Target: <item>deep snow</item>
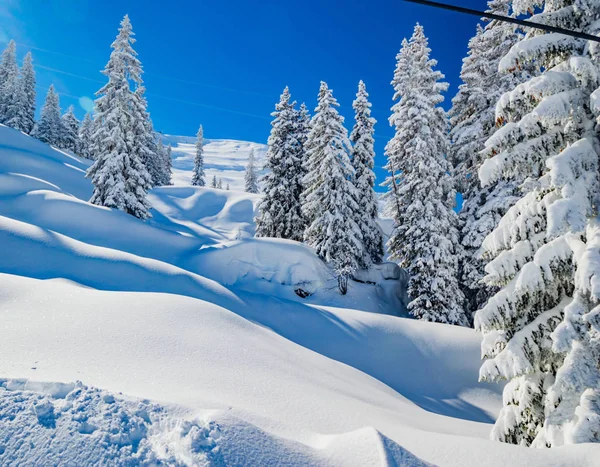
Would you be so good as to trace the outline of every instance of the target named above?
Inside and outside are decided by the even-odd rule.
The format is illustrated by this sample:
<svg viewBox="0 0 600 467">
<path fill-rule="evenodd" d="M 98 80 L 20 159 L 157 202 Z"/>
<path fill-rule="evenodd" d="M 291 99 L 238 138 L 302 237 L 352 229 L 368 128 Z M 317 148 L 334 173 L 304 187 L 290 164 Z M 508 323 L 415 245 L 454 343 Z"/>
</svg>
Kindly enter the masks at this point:
<svg viewBox="0 0 600 467">
<path fill-rule="evenodd" d="M 486 440 L 500 405 L 500 386 L 477 384 L 480 336 L 472 330 L 389 316 L 401 309 L 401 282 L 384 280 L 381 273 L 369 275 L 377 284 L 352 283 L 348 296 L 340 297 L 330 273 L 309 248 L 295 242 L 252 238 L 254 209 L 259 196 L 238 192 L 185 186 L 185 167 L 173 187 L 157 188 L 150 193 L 153 217 L 147 224 L 122 213 L 87 204 L 92 188 L 83 175 L 89 163 L 54 149 L 0 125 L 0 463 L 128 464 L 159 463 L 186 465 L 452 465 L 593 465 L 600 455 L 599 447 L 587 445 L 549 450 L 525 449 Z M 301 288 L 315 294 L 301 300 L 293 290 Z M 226 146 L 244 148 L 254 143 L 228 142 Z M 222 150 L 223 160 L 244 159 Z"/>
</svg>

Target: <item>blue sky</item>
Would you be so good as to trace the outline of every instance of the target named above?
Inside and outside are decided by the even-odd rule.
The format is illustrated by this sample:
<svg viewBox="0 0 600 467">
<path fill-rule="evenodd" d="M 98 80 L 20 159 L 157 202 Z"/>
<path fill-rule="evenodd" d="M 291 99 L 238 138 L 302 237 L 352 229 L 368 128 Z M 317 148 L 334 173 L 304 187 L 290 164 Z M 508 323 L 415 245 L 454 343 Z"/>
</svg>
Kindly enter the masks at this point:
<svg viewBox="0 0 600 467">
<path fill-rule="evenodd" d="M 120 21 L 124 14 L 129 13 L 137 40 L 135 47 L 144 66 L 149 107 L 156 130 L 171 134 L 193 135 L 202 122 L 206 138 L 226 138 L 266 142 L 270 128 L 270 114 L 284 86 L 289 85 L 293 98 L 314 110 L 320 80 L 328 82 L 339 102 L 349 131 L 353 124 L 352 104 L 359 79 L 365 80 L 373 105 L 373 115 L 378 121 L 376 128 L 377 166 L 384 165 L 383 147 L 393 133 L 387 122 L 393 92 L 390 83 L 402 38 L 410 36 L 417 20 L 423 25 L 434 57 L 451 86 L 446 96 L 445 108 L 457 89 L 462 58 L 466 53 L 468 40 L 474 33 L 478 18 L 407 3 L 401 0 L 287 1 L 266 0 L 255 2 L 236 0 L 211 1 L 187 0 L 105 0 L 101 2 L 81 0 L 2 0 L 0 7 L 0 47 L 12 37 L 17 41 L 20 59 L 29 49 L 33 53 L 38 79 L 38 102 L 42 101 L 47 87 L 53 82 L 61 96 L 62 108 L 74 104 L 79 118 L 105 79 L 99 72 L 105 65 Z M 456 4 L 485 10 L 484 0 L 451 0 Z M 377 168 L 378 183 L 386 173 Z"/>
</svg>

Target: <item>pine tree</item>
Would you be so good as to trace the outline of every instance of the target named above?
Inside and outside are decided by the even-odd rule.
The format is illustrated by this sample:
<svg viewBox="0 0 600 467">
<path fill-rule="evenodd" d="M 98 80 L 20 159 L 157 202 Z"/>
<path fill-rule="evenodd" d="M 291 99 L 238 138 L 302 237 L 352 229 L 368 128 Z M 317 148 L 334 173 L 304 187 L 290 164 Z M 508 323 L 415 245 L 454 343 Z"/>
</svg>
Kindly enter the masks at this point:
<svg viewBox="0 0 600 467">
<path fill-rule="evenodd" d="M 84 158 L 89 159 L 93 159 L 91 150 L 92 142 L 93 126 L 93 122 L 91 118 L 90 113 L 86 113 L 79 130 L 78 147 L 76 151 L 77 155 Z"/>
<path fill-rule="evenodd" d="M 304 179 L 305 190 L 302 195 L 304 201 L 302 207 L 308 226 L 304 234 L 304 238 L 307 244 L 314 248 L 319 257 L 331 265 L 337 275 L 340 292 L 346 294 L 348 279 L 358 267 L 358 263 L 363 254 L 363 248 L 361 234 L 354 218 L 354 213 L 358 210 L 356 190 L 352 182 L 354 170 L 350 161 L 351 145 L 346 130 L 343 125 L 344 119 L 336 110 L 339 105 L 325 82 L 321 82 L 317 105 L 306 144 L 308 172 Z"/>
<path fill-rule="evenodd" d="M 597 349 L 592 346 L 598 329 L 593 307 L 599 297 L 589 281 L 600 272 L 597 259 L 590 261 L 597 253 L 597 239 L 593 227 L 599 193 L 598 170 L 598 140 L 594 120 L 600 112 L 594 105 L 593 92 L 599 95 L 598 48 L 594 43 L 586 47 L 577 39 L 557 34 L 546 34 L 536 30 L 511 48 L 499 63 L 500 72 L 508 72 L 532 63 L 543 72 L 502 95 L 496 106 L 496 122 L 499 128 L 486 143 L 482 155 L 486 159 L 478 172 L 483 187 L 498 180 L 521 181 L 521 198 L 506 213 L 495 230 L 485 238 L 482 247 L 487 261 L 485 283 L 501 288 L 475 316 L 475 326 L 485 334 L 481 352 L 486 359 L 480 370 L 481 380 L 508 380 L 503 393 L 503 407 L 491 435 L 496 440 L 521 445 L 554 446 L 584 440 L 597 440 L 600 409 L 598 402 Z M 555 26 L 597 34 L 600 5 L 596 2 L 581 3 L 575 10 L 571 1 L 546 2 L 533 20 Z M 538 5 L 534 0 L 518 3 L 515 15 L 534 11 Z M 596 367 L 588 365 L 595 357 Z"/>
<path fill-rule="evenodd" d="M 88 169 L 87 176 L 92 179 L 94 191 L 90 202 L 100 205 L 118 209 L 142 219 L 150 218 L 149 205 L 146 195 L 151 186 L 152 180 L 140 156 L 141 148 L 146 145 L 146 138 L 139 138 L 140 133 L 147 134 L 147 127 L 140 124 L 144 117 L 140 112 L 140 98 L 130 87 L 130 80 L 136 85 L 141 85 L 141 65 L 132 46 L 134 40 L 130 21 L 127 14 L 122 21 L 117 37 L 111 46 L 113 50 L 103 73 L 108 77 L 108 83 L 97 92 L 100 97 L 96 100 L 96 111 L 93 153 L 96 159 L 93 165 Z"/>
<path fill-rule="evenodd" d="M 263 189 L 264 195 L 258 207 L 259 214 L 256 218 L 256 237 L 269 237 L 284 238 L 301 241 L 304 233 L 305 223 L 302 211 L 300 198 L 303 190 L 302 179 L 304 175 L 304 168 L 302 158 L 303 150 L 298 139 L 298 115 L 294 109 L 295 103 L 290 101 L 291 97 L 287 86 L 280 97 L 280 101 L 275 107 L 275 111 L 271 114 L 274 118 L 268 142 L 268 148 L 265 168 L 267 172 L 263 179 Z"/>
<path fill-rule="evenodd" d="M 60 110 L 59 97 L 55 91 L 53 85 L 51 85 L 46 96 L 45 102 L 42 108 L 40 118 L 36 124 L 32 132 L 32 136 L 47 144 L 59 147 L 63 133 Z"/>
<path fill-rule="evenodd" d="M 162 140 L 159 134 L 156 138 L 157 142 L 154 151 L 149 151 L 145 164 L 148 171 L 151 176 L 153 186 L 161 186 L 166 185 L 165 167 L 166 149 Z"/>
<path fill-rule="evenodd" d="M 248 161 L 245 172 L 245 191 L 249 193 L 253 193 L 255 194 L 259 192 L 258 183 L 258 178 L 256 173 L 254 155 L 254 149 L 251 149 L 249 154 Z"/>
<path fill-rule="evenodd" d="M 168 144 L 165 152 L 164 167 L 165 182 L 164 185 L 168 186 L 173 184 L 171 180 L 172 174 L 172 148 L 171 144 Z"/>
<path fill-rule="evenodd" d="M 23 111 L 22 109 L 23 120 L 19 128 L 26 133 L 30 134 L 34 128 L 35 122 L 36 94 L 35 88 L 36 84 L 35 72 L 33 66 L 33 61 L 31 52 L 28 52 L 25 56 L 21 70 L 21 85 L 23 90 L 24 96 Z"/>
<path fill-rule="evenodd" d="M 213 175 L 213 178 L 211 184 L 211 188 L 218 188 L 218 184 L 216 175 Z"/>
<path fill-rule="evenodd" d="M 230 189 L 229 183 L 227 183 L 226 186 L 226 190 L 229 191 Z"/>
<path fill-rule="evenodd" d="M 14 40 L 11 40 L 3 52 L 0 64 L 0 123 L 5 123 L 10 118 L 9 114 L 9 110 L 12 106 L 14 111 L 15 100 L 20 99 L 19 86 L 19 71 L 16 56 L 16 44 Z"/>
<path fill-rule="evenodd" d="M 74 108 L 72 104 L 61 118 L 62 134 L 59 146 L 62 149 L 70 150 L 74 153 L 76 153 L 79 146 L 79 129 L 80 125 L 78 120 L 74 114 Z"/>
<path fill-rule="evenodd" d="M 477 174 L 483 161 L 481 154 L 485 142 L 495 130 L 495 105 L 502 94 L 528 78 L 527 68 L 521 67 L 511 73 L 498 73 L 498 65 L 501 59 L 521 38 L 513 24 L 492 20 L 483 28 L 478 25 L 476 35 L 469 43 L 469 54 L 463 61 L 461 76 L 463 83 L 453 101 L 450 116 L 452 146 L 448 155 L 454 166 L 455 181 L 463 196 L 463 205 L 459 215 L 460 235 L 463 252 L 460 268 L 461 288 L 465 294 L 467 311 L 470 316 L 484 304 L 497 290 L 482 283 L 485 261 L 479 257 L 482 241 L 495 227 L 506 212 L 517 200 L 517 183 L 513 181 L 500 181 L 481 188 Z M 493 0 L 488 3 L 488 11 L 495 14 L 506 16 L 510 13 L 510 0 Z"/>
<path fill-rule="evenodd" d="M 4 124 L 9 127 L 13 128 L 20 131 L 25 131 L 28 124 L 28 118 L 26 112 L 26 96 L 22 79 L 18 78 L 5 85 L 6 96 L 5 101 L 5 107 Z"/>
<path fill-rule="evenodd" d="M 355 113 L 355 124 L 349 139 L 353 142 L 352 161 L 355 173 L 354 182 L 357 193 L 356 203 L 360 206 L 354 214 L 354 219 L 361 232 L 364 254 L 359 260 L 359 265 L 364 268 L 368 268 L 373 263 L 381 263 L 383 254 L 383 235 L 378 223 L 378 201 L 374 190 L 375 176 L 373 171 L 375 154 L 374 149 L 374 126 L 376 122 L 371 116 L 371 104 L 368 100 L 368 95 L 365 85 L 361 79 L 353 106 Z"/>
<path fill-rule="evenodd" d="M 197 134 L 196 146 L 196 152 L 194 162 L 194 168 L 192 180 L 192 185 L 202 187 L 206 185 L 205 178 L 204 166 L 203 145 L 203 128 L 200 124 Z"/>
<path fill-rule="evenodd" d="M 444 75 L 432 68 L 438 63 L 430 57 L 430 50 L 422 27 L 417 24 L 409 42 L 404 41 L 393 82 L 395 90 L 394 100 L 400 99 L 393 107 L 390 122 L 397 129 L 394 138 L 387 144 L 388 167 L 394 166 L 400 173 L 393 173 L 385 183 L 393 189 L 392 179 L 398 180 L 396 192 L 391 191 L 388 201 L 392 203 L 391 211 L 399 206 L 393 234 L 388 244 L 391 257 L 400 261 L 400 265 L 406 268 L 410 276 L 408 292 L 411 301 L 408 306 L 409 312 L 415 317 L 426 320 L 468 326 L 468 320 L 462 308 L 463 299 L 459 289 L 456 275 L 458 262 L 458 244 L 457 217 L 453 209 L 455 197 L 449 164 L 444 156 L 447 150 L 446 115 L 440 105 L 443 100 L 441 92 L 447 90 L 448 84 L 440 81 Z"/>
<path fill-rule="evenodd" d="M 141 84 L 141 78 L 133 94 L 132 105 L 133 112 L 131 113 L 132 127 L 134 135 L 132 151 L 143 164 L 150 175 L 152 186 L 160 186 L 164 185 L 168 182 L 164 164 L 165 151 L 160 138 L 155 131 L 147 109 L 147 102 L 145 96 L 145 87 Z"/>
<path fill-rule="evenodd" d="M 221 189 L 223 188 L 222 183 L 222 178 L 219 178 L 217 184 L 216 188 Z"/>
</svg>

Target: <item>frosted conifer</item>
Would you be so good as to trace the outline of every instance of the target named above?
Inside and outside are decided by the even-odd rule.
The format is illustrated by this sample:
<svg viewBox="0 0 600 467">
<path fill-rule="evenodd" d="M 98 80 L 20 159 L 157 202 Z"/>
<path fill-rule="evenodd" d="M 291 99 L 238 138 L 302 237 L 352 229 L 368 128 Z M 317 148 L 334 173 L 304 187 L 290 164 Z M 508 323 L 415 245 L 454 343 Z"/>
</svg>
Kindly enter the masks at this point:
<svg viewBox="0 0 600 467">
<path fill-rule="evenodd" d="M 192 180 L 192 185 L 197 186 L 206 186 L 205 177 L 204 167 L 203 144 L 203 128 L 200 124 L 197 134 L 197 138 L 195 146 L 196 150 L 194 162 L 194 168 Z"/>
<path fill-rule="evenodd" d="M 400 265 L 406 268 L 410 276 L 408 292 L 410 300 L 408 307 L 410 314 L 421 319 L 459 325 L 468 325 L 468 320 L 462 308 L 463 300 L 457 281 L 458 245 L 457 217 L 454 211 L 455 195 L 449 164 L 444 156 L 448 147 L 446 114 L 440 105 L 443 100 L 441 92 L 447 90 L 448 84 L 440 81 L 444 76 L 433 68 L 437 62 L 430 58 L 430 51 L 422 27 L 417 24 L 409 42 L 404 41 L 398 57 L 398 62 L 392 83 L 395 90 L 394 100 L 400 100 L 392 108 L 390 123 L 396 130 L 396 134 L 386 147 L 388 170 L 394 170 L 385 183 L 390 188 L 387 197 L 388 211 L 395 215 L 394 231 L 388 243 L 388 247 L 391 257 L 400 261 Z"/>
</svg>

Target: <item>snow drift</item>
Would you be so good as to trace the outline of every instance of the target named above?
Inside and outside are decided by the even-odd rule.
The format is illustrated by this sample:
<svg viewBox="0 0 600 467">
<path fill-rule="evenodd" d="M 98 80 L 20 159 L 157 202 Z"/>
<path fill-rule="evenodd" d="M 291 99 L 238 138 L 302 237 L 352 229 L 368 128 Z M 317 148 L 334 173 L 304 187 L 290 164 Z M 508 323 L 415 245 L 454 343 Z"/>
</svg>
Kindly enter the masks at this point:
<svg viewBox="0 0 600 467">
<path fill-rule="evenodd" d="M 153 219 L 145 223 L 119 212 L 86 203 L 92 188 L 83 175 L 89 163 L 51 148 L 13 130 L 0 127 L 0 465 L 42 462 L 71 464 L 272 465 L 504 465 L 509 458 L 513 465 L 593 465 L 600 454 L 596 446 L 578 446 L 551 450 L 533 450 L 491 442 L 486 439 L 500 407 L 500 386 L 477 384 L 480 336 L 472 330 L 391 317 L 401 305 L 400 281 L 386 279 L 394 273 L 385 270 L 362 277 L 369 283 L 352 283 L 348 296 L 339 296 L 329 272 L 309 248 L 293 242 L 252 238 L 254 207 L 259 197 L 238 192 L 177 186 L 157 188 L 150 193 Z M 314 294 L 303 300 L 294 291 L 301 285 Z"/>
</svg>

